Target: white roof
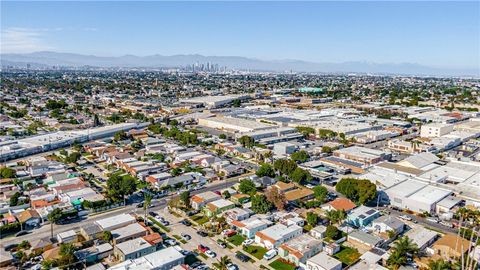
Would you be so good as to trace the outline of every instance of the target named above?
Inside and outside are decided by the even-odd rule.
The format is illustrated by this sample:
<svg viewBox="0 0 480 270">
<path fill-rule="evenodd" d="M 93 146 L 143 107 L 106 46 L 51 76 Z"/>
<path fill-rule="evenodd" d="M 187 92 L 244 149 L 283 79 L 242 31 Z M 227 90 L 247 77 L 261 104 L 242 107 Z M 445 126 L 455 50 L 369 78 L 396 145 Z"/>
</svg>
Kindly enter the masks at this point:
<svg viewBox="0 0 480 270">
<path fill-rule="evenodd" d="M 124 227 L 119 228 L 111 231 L 113 237 L 115 238 L 119 238 L 119 239 L 130 236 L 130 235 L 134 235 L 138 233 L 146 231 L 146 229 L 138 223 L 132 223 L 134 224 L 130 224 Z"/>
<path fill-rule="evenodd" d="M 74 237 L 76 236 L 76 232 L 73 230 L 70 230 L 60 233 L 59 232 L 57 236 L 61 238 L 59 239 L 71 238 L 69 237 Z"/>
<path fill-rule="evenodd" d="M 416 192 L 409 197 L 411 199 L 420 202 L 431 204 L 435 203 L 443 199 L 452 193 L 451 191 L 446 190 L 442 189 L 432 186 L 429 185 L 425 187 Z"/>
<path fill-rule="evenodd" d="M 416 168 L 420 169 L 440 159 L 435 155 L 431 153 L 427 152 L 423 152 L 415 155 L 413 155 L 399 162 L 399 164 L 407 164 Z"/>
<path fill-rule="evenodd" d="M 320 266 L 325 269 L 327 270 L 332 269 L 338 267 L 338 265 L 342 265 L 342 263 L 338 260 L 330 256 L 326 253 L 324 252 L 322 252 L 307 260 L 308 261 Z"/>
<path fill-rule="evenodd" d="M 121 251 L 124 255 L 130 254 L 135 252 L 153 246 L 143 238 L 138 238 L 123 242 L 115 245 L 115 249 L 116 248 Z"/>
<path fill-rule="evenodd" d="M 289 234 L 300 229 L 301 230 L 302 229 L 300 226 L 296 225 L 287 226 L 282 224 L 277 224 L 273 226 L 272 226 L 261 231 L 261 233 L 275 240 L 279 240 L 283 238 L 284 236 Z"/>
<path fill-rule="evenodd" d="M 112 227 L 116 227 L 120 224 L 126 224 L 135 222 L 135 218 L 128 214 L 124 213 L 115 216 L 95 221 L 95 223 L 101 227 L 105 230 Z"/>
<path fill-rule="evenodd" d="M 109 269 L 116 270 L 147 270 L 159 268 L 162 269 L 162 266 L 167 265 L 175 261 L 180 260 L 185 257 L 173 247 L 168 247 L 168 248 L 157 251 L 134 260 L 128 260 L 112 267 Z"/>
<path fill-rule="evenodd" d="M 417 227 L 407 232 L 406 234 L 418 247 L 422 247 L 423 246 L 435 238 L 438 234 L 437 232 L 427 229 L 423 227 Z"/>
</svg>

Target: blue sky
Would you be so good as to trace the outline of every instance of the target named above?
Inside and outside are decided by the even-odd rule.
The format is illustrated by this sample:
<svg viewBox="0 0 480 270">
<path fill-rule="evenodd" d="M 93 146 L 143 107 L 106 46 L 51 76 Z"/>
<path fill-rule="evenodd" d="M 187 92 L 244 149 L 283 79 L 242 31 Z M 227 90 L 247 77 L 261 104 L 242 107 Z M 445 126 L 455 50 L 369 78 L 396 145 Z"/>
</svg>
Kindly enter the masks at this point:
<svg viewBox="0 0 480 270">
<path fill-rule="evenodd" d="M 369 61 L 379 63 L 417 63 L 430 66 L 456 68 L 474 68 L 480 66 L 480 5 L 479 1 L 465 2 L 239 2 L 28 2 L 9 2 L 1 1 L 1 53 L 20 53 L 46 50 L 110 56 L 129 54 L 140 55 L 160 54 L 164 55 L 189 54 L 243 56 L 269 60 L 276 59 L 296 59 L 319 62 Z"/>
</svg>

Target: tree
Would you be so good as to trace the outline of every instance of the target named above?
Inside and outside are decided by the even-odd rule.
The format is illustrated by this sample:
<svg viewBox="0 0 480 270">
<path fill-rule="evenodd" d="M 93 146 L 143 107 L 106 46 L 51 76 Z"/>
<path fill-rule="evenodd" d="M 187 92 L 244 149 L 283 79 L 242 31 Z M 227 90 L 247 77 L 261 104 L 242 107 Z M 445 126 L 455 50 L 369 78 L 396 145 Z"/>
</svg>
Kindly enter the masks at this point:
<svg viewBox="0 0 480 270">
<path fill-rule="evenodd" d="M 328 225 L 326 229 L 325 236 L 333 240 L 337 240 L 341 238 L 341 233 L 338 229 L 338 228 L 332 225 Z"/>
<path fill-rule="evenodd" d="M 376 198 L 377 194 L 376 185 L 366 179 L 344 178 L 339 181 L 335 187 L 337 191 L 353 201 L 360 204 L 364 204 Z"/>
<path fill-rule="evenodd" d="M 318 221 L 318 215 L 316 213 L 312 212 L 307 212 L 307 214 L 306 219 L 308 224 L 312 226 L 312 227 L 317 225 Z"/>
<path fill-rule="evenodd" d="M 303 169 L 299 168 L 296 168 L 289 176 L 291 180 L 298 183 L 311 181 L 312 179 L 312 178 L 311 174 L 307 171 Z"/>
<path fill-rule="evenodd" d="M 173 176 L 177 176 L 181 174 L 182 170 L 180 168 L 176 167 L 177 168 L 173 168 L 170 172 L 171 175 Z"/>
<path fill-rule="evenodd" d="M 234 101 L 233 99 L 232 106 L 235 107 L 240 107 L 241 105 L 241 100 L 239 99 L 235 99 Z"/>
<path fill-rule="evenodd" d="M 315 129 L 311 127 L 296 127 L 297 131 L 303 135 L 306 136 L 308 136 L 312 134 L 315 134 Z"/>
<path fill-rule="evenodd" d="M 394 269 L 398 269 L 402 265 L 406 264 L 408 256 L 417 256 L 419 250 L 417 246 L 408 236 L 404 236 L 395 241 L 391 250 L 392 252 L 386 263 Z"/>
<path fill-rule="evenodd" d="M 60 257 L 60 265 L 68 265 L 72 264 L 76 261 L 76 257 L 74 256 L 75 248 L 73 244 L 69 243 L 64 243 L 60 244 L 60 249 L 59 253 Z"/>
<path fill-rule="evenodd" d="M 430 260 L 428 263 L 428 269 L 431 270 L 448 270 L 453 269 L 453 266 L 451 262 L 445 261 L 441 259 L 437 259 L 439 260 Z"/>
<path fill-rule="evenodd" d="M 19 203 L 19 199 L 21 195 L 21 193 L 19 192 L 15 192 L 10 199 L 9 204 L 10 202 L 10 206 L 17 206 Z"/>
<path fill-rule="evenodd" d="M 279 171 L 282 175 L 290 175 L 298 166 L 295 161 L 288 159 L 279 159 L 274 162 L 274 166 L 275 170 Z"/>
<path fill-rule="evenodd" d="M 212 264 L 217 268 L 215 269 L 222 270 L 228 270 L 228 266 L 231 262 L 230 258 L 227 256 L 222 256 L 218 261 L 218 262 Z"/>
<path fill-rule="evenodd" d="M 111 232 L 109 231 L 103 231 L 101 237 L 101 239 L 105 241 L 106 242 L 110 242 L 113 238 L 113 236 Z"/>
<path fill-rule="evenodd" d="M 294 152 L 294 153 L 290 155 L 290 158 L 296 162 L 302 163 L 307 161 L 309 157 L 309 154 L 304 150 L 299 150 L 301 151 Z"/>
<path fill-rule="evenodd" d="M 273 209 L 274 205 L 269 201 L 267 199 L 264 195 L 257 195 L 253 196 L 251 201 L 252 205 L 251 209 L 256 213 L 259 214 L 265 214 L 269 212 Z"/>
<path fill-rule="evenodd" d="M 322 146 L 321 151 L 324 153 L 331 153 L 333 152 L 333 148 L 328 146 Z"/>
<path fill-rule="evenodd" d="M 319 185 L 320 186 L 315 186 L 313 189 L 314 195 L 317 200 L 323 203 L 325 201 L 328 194 L 328 191 L 326 187 Z"/>
<path fill-rule="evenodd" d="M 271 165 L 267 163 L 263 163 L 256 172 L 256 174 L 258 177 L 262 177 L 266 176 L 271 177 L 275 177 L 275 172 Z"/>
<path fill-rule="evenodd" d="M 336 224 L 346 218 L 346 214 L 344 210 L 332 210 L 326 212 L 326 218 L 329 220 L 330 224 Z"/>
<path fill-rule="evenodd" d="M 255 142 L 255 140 L 251 137 L 246 135 L 239 138 L 239 143 L 244 147 L 248 148 L 252 148 L 254 146 Z"/>
<path fill-rule="evenodd" d="M 180 194 L 180 198 L 183 203 L 186 206 L 184 207 L 190 208 L 190 193 L 189 191 L 185 191 Z"/>
<path fill-rule="evenodd" d="M 268 201 L 270 201 L 274 205 L 276 209 L 280 210 L 284 210 L 285 209 L 286 201 L 285 195 L 279 190 L 275 186 L 271 186 L 271 187 L 266 190 L 268 191 L 265 191 L 265 195 Z"/>
<path fill-rule="evenodd" d="M 248 179 L 244 179 L 240 181 L 239 187 L 239 191 L 244 194 L 254 194 L 256 191 L 256 187 L 254 182 Z"/>
<path fill-rule="evenodd" d="M 50 222 L 51 226 L 51 237 L 53 240 L 53 225 L 59 221 L 63 216 L 63 213 L 61 209 L 57 208 L 56 208 L 51 212 L 49 213 L 47 217 Z"/>
<path fill-rule="evenodd" d="M 227 139 L 227 138 L 226 134 L 220 134 L 219 137 L 221 139 Z"/>
<path fill-rule="evenodd" d="M 230 192 L 227 190 L 226 190 L 221 194 L 223 195 L 225 199 L 229 199 L 231 196 Z"/>
<path fill-rule="evenodd" d="M 143 205 L 144 211 L 144 221 L 146 225 L 147 223 L 147 216 L 148 208 L 151 206 L 152 196 L 150 193 L 144 193 L 144 201 Z"/>
<path fill-rule="evenodd" d="M 2 167 L 1 169 L 0 167 L 0 177 L 3 178 L 14 178 L 16 175 L 16 171 L 14 169 L 6 167 Z"/>
<path fill-rule="evenodd" d="M 80 153 L 75 151 L 76 152 L 73 152 L 65 158 L 65 161 L 68 163 L 75 163 L 80 159 L 81 155 Z"/>
<path fill-rule="evenodd" d="M 119 141 L 126 140 L 128 138 L 127 134 L 123 131 L 119 131 L 114 134 L 114 141 Z"/>
<path fill-rule="evenodd" d="M 124 199 L 124 205 L 126 200 L 125 196 L 132 194 L 136 189 L 136 183 L 135 178 L 129 175 L 121 175 L 121 173 L 116 173 L 111 175 L 107 181 L 107 191 L 110 196 L 114 199 L 119 200 Z"/>
</svg>

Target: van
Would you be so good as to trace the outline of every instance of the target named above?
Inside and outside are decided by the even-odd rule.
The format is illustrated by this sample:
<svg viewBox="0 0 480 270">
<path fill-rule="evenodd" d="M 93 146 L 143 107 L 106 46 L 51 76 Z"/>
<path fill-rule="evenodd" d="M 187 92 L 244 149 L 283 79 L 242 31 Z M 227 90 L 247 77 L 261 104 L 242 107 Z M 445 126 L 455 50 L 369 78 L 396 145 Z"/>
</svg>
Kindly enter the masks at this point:
<svg viewBox="0 0 480 270">
<path fill-rule="evenodd" d="M 266 260 L 269 260 L 276 256 L 278 252 L 274 249 L 272 249 L 268 251 L 264 254 L 263 258 Z"/>
<path fill-rule="evenodd" d="M 426 217 L 426 221 L 428 221 L 433 223 L 437 223 L 440 221 L 436 218 L 432 217 L 428 217 L 427 219 Z"/>
</svg>

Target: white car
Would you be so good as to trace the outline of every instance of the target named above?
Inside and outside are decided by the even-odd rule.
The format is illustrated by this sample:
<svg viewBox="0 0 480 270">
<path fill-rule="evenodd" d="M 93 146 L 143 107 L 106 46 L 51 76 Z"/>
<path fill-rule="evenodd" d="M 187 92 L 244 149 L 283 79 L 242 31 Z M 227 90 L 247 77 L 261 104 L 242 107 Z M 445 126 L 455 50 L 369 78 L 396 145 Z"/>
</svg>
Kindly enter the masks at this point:
<svg viewBox="0 0 480 270">
<path fill-rule="evenodd" d="M 207 250 L 205 253 L 208 257 L 213 258 L 215 258 L 216 257 L 216 253 L 210 250 Z"/>
<path fill-rule="evenodd" d="M 263 258 L 266 260 L 269 260 L 276 256 L 278 254 L 277 250 L 273 249 L 272 249 L 268 251 L 264 254 Z"/>
<path fill-rule="evenodd" d="M 171 246 L 173 246 L 177 244 L 178 243 L 174 240 L 172 239 L 168 239 L 164 241 L 166 242 L 165 243 Z"/>
<path fill-rule="evenodd" d="M 250 245 L 254 243 L 254 240 L 252 239 L 248 239 L 244 240 L 242 244 L 246 246 Z"/>
<path fill-rule="evenodd" d="M 230 263 L 227 265 L 227 269 L 230 270 L 238 270 L 238 266 L 234 264 Z"/>
<path fill-rule="evenodd" d="M 410 217 L 405 215 L 402 215 L 398 217 L 404 220 L 410 221 L 413 219 Z"/>
</svg>

